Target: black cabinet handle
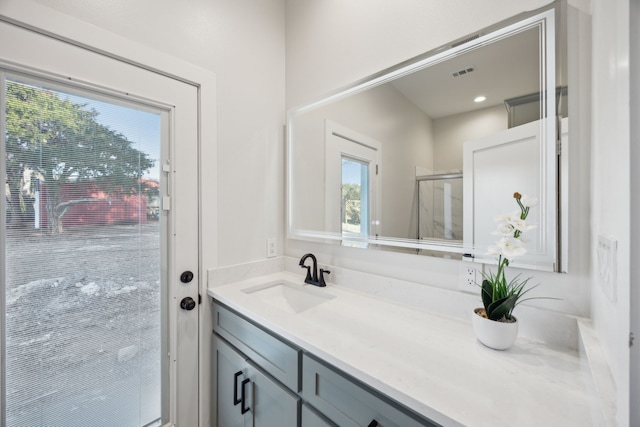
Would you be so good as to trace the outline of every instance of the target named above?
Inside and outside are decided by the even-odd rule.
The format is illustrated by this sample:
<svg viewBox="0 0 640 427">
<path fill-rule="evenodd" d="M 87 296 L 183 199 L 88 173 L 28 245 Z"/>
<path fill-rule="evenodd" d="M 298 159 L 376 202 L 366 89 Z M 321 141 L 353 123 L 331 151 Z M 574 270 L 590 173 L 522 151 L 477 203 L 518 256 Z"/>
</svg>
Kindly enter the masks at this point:
<svg viewBox="0 0 640 427">
<path fill-rule="evenodd" d="M 241 414 L 244 414 L 250 410 L 250 407 L 245 407 L 245 402 L 246 396 L 245 389 L 245 385 L 251 381 L 248 377 L 247 379 L 246 379 L 242 381 L 241 390 L 241 403 L 242 401 L 241 408 Z"/>
<path fill-rule="evenodd" d="M 374 418 L 368 425 L 367 427 L 377 427 L 378 425 L 378 423 Z"/>
<path fill-rule="evenodd" d="M 242 371 L 239 371 L 234 374 L 233 400 L 234 406 L 235 406 L 241 402 L 241 399 L 238 399 L 238 378 L 241 374 L 242 376 Z"/>
</svg>

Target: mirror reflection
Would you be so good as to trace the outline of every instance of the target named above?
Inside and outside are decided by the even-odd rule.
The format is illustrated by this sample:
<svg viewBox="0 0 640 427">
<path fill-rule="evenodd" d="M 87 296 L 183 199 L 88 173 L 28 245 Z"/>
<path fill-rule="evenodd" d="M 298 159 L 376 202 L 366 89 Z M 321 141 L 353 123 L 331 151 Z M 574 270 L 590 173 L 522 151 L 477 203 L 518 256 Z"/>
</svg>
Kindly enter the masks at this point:
<svg viewBox="0 0 640 427">
<path fill-rule="evenodd" d="M 289 237 L 333 239 L 355 246 L 383 245 L 389 248 L 410 248 L 420 253 L 446 252 L 479 254 L 492 238 L 493 215 L 510 208 L 513 191 L 528 193 L 545 201 L 532 216 L 541 226 L 533 244 L 534 263 L 555 263 L 555 248 L 551 251 L 549 235 L 555 243 L 555 223 L 548 216 L 555 217 L 555 197 L 555 166 L 548 148 L 555 145 L 555 79 L 553 44 L 546 42 L 551 25 L 547 25 L 547 13 L 452 46 L 449 50 L 398 67 L 316 103 L 290 111 L 288 124 L 289 152 Z M 514 130 L 528 126 L 534 134 L 526 145 L 518 142 L 529 134 Z M 520 158 L 509 167 L 511 155 Z"/>
</svg>

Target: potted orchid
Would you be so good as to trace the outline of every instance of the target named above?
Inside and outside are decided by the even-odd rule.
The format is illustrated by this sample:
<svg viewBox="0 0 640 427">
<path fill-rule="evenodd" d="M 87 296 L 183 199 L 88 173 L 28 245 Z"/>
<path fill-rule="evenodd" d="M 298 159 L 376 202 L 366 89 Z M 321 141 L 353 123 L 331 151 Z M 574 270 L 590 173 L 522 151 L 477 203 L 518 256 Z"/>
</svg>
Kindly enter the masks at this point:
<svg viewBox="0 0 640 427">
<path fill-rule="evenodd" d="M 498 267 L 496 273 L 483 274 L 484 278 L 481 285 L 481 298 L 484 306 L 474 310 L 475 314 L 472 318 L 474 329 L 479 340 L 488 347 L 501 350 L 510 347 L 516 339 L 518 327 L 517 320 L 512 314 L 515 307 L 525 299 L 521 298 L 534 287 L 525 289 L 530 278 L 522 280 L 519 274 L 510 280 L 506 278 L 506 269 L 513 258 L 524 255 L 526 251 L 523 240 L 523 234 L 536 227 L 526 220 L 531 207 L 537 206 L 537 199 L 515 192 L 514 197 L 520 210 L 510 214 L 496 216 L 497 229 L 493 234 L 501 236 L 499 240 L 487 250 L 489 254 L 498 256 Z"/>
</svg>

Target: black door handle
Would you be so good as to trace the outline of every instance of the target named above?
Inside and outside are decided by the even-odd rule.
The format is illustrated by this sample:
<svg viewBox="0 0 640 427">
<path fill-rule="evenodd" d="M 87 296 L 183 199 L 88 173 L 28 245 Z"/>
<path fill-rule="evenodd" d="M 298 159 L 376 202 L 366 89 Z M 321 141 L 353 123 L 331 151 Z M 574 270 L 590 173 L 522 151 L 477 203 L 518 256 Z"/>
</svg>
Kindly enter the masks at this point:
<svg viewBox="0 0 640 427">
<path fill-rule="evenodd" d="M 241 374 L 242 376 L 242 371 L 239 371 L 234 374 L 233 400 L 234 406 L 235 406 L 241 402 L 241 401 L 242 400 L 237 398 L 238 394 L 238 378 Z"/>
<path fill-rule="evenodd" d="M 187 311 L 193 310 L 196 306 L 197 305 L 194 299 L 190 297 L 186 297 L 181 300 L 180 305 L 181 308 Z"/>
<path fill-rule="evenodd" d="M 378 425 L 378 423 L 374 418 L 368 425 L 367 427 L 377 427 Z"/>
<path fill-rule="evenodd" d="M 244 414 L 250 410 L 250 407 L 245 407 L 245 402 L 246 396 L 245 389 L 245 385 L 251 381 L 248 377 L 247 379 L 243 380 L 241 386 L 241 414 Z"/>
</svg>

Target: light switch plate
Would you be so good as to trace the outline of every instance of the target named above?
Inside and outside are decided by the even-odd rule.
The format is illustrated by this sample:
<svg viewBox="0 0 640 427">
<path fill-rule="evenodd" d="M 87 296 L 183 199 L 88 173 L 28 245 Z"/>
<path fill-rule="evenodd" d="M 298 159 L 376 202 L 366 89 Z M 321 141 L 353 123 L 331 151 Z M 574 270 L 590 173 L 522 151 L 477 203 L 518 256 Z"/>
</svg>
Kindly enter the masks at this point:
<svg viewBox="0 0 640 427">
<path fill-rule="evenodd" d="M 617 242 L 614 238 L 604 235 L 598 235 L 597 248 L 597 274 L 598 280 L 602 289 L 605 294 L 612 302 L 616 302 L 617 296 L 616 288 L 617 252 Z"/>
</svg>

